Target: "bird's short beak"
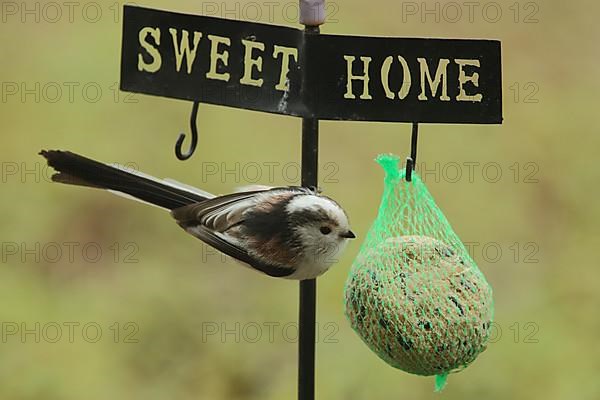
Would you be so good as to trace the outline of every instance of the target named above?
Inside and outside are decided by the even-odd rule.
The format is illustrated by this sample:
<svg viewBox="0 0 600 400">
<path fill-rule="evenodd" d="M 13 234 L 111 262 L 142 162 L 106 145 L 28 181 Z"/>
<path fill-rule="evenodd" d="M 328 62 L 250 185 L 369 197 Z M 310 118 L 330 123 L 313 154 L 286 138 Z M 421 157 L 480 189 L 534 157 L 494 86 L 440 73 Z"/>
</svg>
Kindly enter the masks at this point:
<svg viewBox="0 0 600 400">
<path fill-rule="evenodd" d="M 343 238 L 352 239 L 356 238 L 356 235 L 350 230 L 346 232 L 341 234 L 340 236 Z"/>
</svg>

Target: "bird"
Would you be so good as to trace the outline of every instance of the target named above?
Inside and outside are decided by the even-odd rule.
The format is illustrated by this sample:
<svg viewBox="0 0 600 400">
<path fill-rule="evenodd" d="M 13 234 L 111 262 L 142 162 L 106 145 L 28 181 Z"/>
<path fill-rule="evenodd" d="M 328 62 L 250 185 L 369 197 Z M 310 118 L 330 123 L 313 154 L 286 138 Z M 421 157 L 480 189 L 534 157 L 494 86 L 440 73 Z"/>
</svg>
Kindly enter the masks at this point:
<svg viewBox="0 0 600 400">
<path fill-rule="evenodd" d="M 270 277 L 298 280 L 314 279 L 322 275 L 334 265 L 350 240 L 357 237 L 350 227 L 347 213 L 336 201 L 320 193 L 319 189 L 296 186 L 278 187 L 259 186 L 248 187 L 240 191 L 218 196 L 171 179 L 159 179 L 117 164 L 105 164 L 69 151 L 57 150 L 43 150 L 38 154 L 45 158 L 48 165 L 56 171 L 50 179 L 54 182 L 107 190 L 115 194 L 167 210 L 178 225 L 189 234 L 249 267 Z"/>
</svg>

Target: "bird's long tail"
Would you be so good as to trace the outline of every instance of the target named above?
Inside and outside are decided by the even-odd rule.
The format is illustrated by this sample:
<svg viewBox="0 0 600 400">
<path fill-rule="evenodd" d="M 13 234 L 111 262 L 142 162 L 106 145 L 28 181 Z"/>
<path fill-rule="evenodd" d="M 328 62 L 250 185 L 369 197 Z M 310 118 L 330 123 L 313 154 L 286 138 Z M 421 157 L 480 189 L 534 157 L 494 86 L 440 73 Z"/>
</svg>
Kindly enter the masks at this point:
<svg viewBox="0 0 600 400">
<path fill-rule="evenodd" d="M 49 165 L 58 172 L 51 177 L 54 182 L 98 188 L 107 190 L 170 210 L 194 203 L 203 201 L 214 196 L 209 193 L 181 184 L 175 181 L 158 179 L 151 176 L 115 165 L 107 165 L 68 151 L 52 150 L 44 150 L 39 153 L 45 157 Z"/>
</svg>

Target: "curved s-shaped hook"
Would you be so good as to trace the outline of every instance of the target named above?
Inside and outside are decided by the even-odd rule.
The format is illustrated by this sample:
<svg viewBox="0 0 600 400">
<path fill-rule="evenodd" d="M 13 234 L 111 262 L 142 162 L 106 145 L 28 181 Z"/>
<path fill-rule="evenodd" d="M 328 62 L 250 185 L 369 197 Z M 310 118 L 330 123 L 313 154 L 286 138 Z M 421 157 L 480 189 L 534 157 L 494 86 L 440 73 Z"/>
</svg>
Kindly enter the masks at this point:
<svg viewBox="0 0 600 400">
<path fill-rule="evenodd" d="M 418 123 L 414 122 L 412 126 L 411 147 L 411 155 L 407 159 L 405 176 L 407 181 L 410 182 L 412 179 L 412 172 L 416 166 L 417 153 L 418 131 Z"/>
<path fill-rule="evenodd" d="M 193 154 L 196 148 L 198 140 L 197 117 L 199 105 L 199 102 L 194 102 L 192 112 L 190 118 L 191 140 L 190 149 L 184 154 L 182 151 L 183 140 L 184 142 L 186 135 L 185 133 L 181 133 L 176 143 L 175 150 L 176 156 L 178 159 L 183 161 L 189 159 Z"/>
</svg>

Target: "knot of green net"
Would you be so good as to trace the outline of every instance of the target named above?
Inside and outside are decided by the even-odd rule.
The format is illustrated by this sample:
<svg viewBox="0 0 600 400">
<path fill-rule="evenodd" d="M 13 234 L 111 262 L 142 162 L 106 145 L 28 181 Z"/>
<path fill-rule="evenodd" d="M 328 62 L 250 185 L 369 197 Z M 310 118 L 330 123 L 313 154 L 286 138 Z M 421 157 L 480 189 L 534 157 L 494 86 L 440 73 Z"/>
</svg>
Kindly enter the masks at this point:
<svg viewBox="0 0 600 400">
<path fill-rule="evenodd" d="M 385 174 L 385 178 L 386 182 L 392 182 L 397 181 L 404 178 L 406 172 L 399 168 L 400 157 L 396 155 L 392 154 L 381 154 L 376 158 L 376 162 L 379 163 L 384 170 Z"/>
</svg>

